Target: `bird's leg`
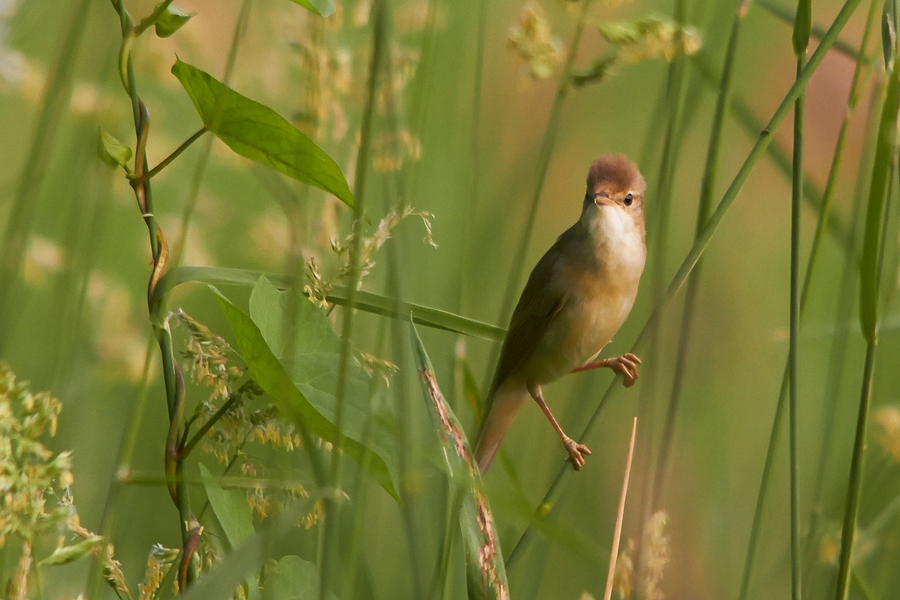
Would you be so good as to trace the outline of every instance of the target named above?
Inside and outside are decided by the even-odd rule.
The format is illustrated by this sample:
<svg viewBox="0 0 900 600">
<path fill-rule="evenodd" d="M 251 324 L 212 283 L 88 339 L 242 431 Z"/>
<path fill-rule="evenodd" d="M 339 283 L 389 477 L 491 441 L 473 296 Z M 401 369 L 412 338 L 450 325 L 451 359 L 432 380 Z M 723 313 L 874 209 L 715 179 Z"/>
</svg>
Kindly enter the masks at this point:
<svg viewBox="0 0 900 600">
<path fill-rule="evenodd" d="M 639 376 L 638 372 L 637 365 L 641 364 L 641 360 L 635 355 L 631 353 L 627 353 L 619 357 L 614 357 L 593 361 L 574 369 L 572 373 L 598 368 L 609 368 L 616 372 L 621 373 L 624 377 L 624 387 L 631 387 Z"/>
<path fill-rule="evenodd" d="M 573 439 L 566 435 L 547 406 L 543 398 L 540 386 L 533 384 L 528 384 L 528 390 L 530 394 L 540 407 L 560 437 L 571 459 L 573 466 L 576 471 L 580 469 L 585 463 L 585 456 L 592 454 L 586 445 L 577 443 Z"/>
</svg>

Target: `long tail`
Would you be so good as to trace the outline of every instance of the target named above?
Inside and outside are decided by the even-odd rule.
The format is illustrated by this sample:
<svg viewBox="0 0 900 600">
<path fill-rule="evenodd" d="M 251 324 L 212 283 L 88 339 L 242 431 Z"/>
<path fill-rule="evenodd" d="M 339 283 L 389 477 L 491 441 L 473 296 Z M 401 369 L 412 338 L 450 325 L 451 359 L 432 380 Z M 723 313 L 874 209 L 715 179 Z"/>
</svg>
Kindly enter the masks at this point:
<svg viewBox="0 0 900 600">
<path fill-rule="evenodd" d="M 476 447 L 475 456 L 479 469 L 483 474 L 489 468 L 512 421 L 523 405 L 530 397 L 525 386 L 514 384 L 508 381 L 494 391 L 486 406 L 488 406 L 488 412 L 483 422 Z"/>
</svg>

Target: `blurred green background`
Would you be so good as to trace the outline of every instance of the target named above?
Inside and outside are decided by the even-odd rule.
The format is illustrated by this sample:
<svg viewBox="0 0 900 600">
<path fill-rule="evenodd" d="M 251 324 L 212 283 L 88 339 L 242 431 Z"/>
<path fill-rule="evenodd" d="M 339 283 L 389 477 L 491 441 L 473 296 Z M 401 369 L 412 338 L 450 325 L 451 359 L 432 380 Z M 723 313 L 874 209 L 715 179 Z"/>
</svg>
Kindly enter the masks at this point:
<svg viewBox="0 0 900 600">
<path fill-rule="evenodd" d="M 130 101 L 120 86 L 115 63 L 121 38 L 116 11 L 106 2 L 6 0 L 0 8 L 0 227 L 24 242 L 24 259 L 14 276 L 0 281 L 6 300 L 0 319 L 0 357 L 37 390 L 49 390 L 64 403 L 54 448 L 74 450 L 74 494 L 84 526 L 99 529 L 126 424 L 138 402 L 150 330 L 145 306 L 149 261 L 146 231 L 128 182 L 96 157 L 98 126 L 133 146 Z M 436 249 L 425 243 L 422 223 L 411 217 L 394 229 L 363 287 L 504 327 L 500 304 L 521 242 L 540 168 L 539 149 L 559 80 L 559 65 L 549 79 L 534 79 L 507 41 L 525 6 L 521 0 L 487 2 L 481 95 L 475 99 L 479 36 L 478 3 L 391 1 L 395 121 L 381 105 L 376 116 L 373 167 L 366 192 L 366 213 L 374 226 L 397 201 L 430 213 Z M 668 512 L 668 564 L 660 587 L 668 598 L 736 598 L 788 344 L 790 179 L 767 157 L 758 163 L 706 251 L 668 471 L 658 507 Z M 666 246 L 658 246 L 660 160 L 665 136 L 669 63 L 658 59 L 618 65 L 599 82 L 568 91 L 524 264 L 530 267 L 579 214 L 587 166 L 602 152 L 622 152 L 637 161 L 647 181 L 648 265 L 636 306 L 604 356 L 627 352 L 653 306 L 654 277 L 666 286 L 691 246 L 716 89 L 699 76 L 698 60 L 719 74 L 736 3 L 693 0 L 686 21 L 704 41 L 701 52 L 685 62 L 684 101 L 677 108 L 684 135 L 678 143 Z M 584 591 L 601 598 L 632 416 L 640 414 L 638 442 L 623 538 L 639 539 L 642 507 L 671 391 L 683 292 L 664 313 L 656 353 L 645 357 L 639 385 L 616 393 L 587 442 L 593 452 L 584 470 L 567 478 L 550 522 L 509 573 L 513 598 L 578 598 Z M 256 0 L 238 47 L 231 86 L 292 120 L 336 160 L 352 183 L 372 35 L 366 0 L 347 0 L 325 21 L 290 2 Z M 857 276 L 849 277 L 851 305 L 837 314 L 845 252 L 840 240 L 829 233 L 821 250 L 800 340 L 800 498 L 804 537 L 815 516 L 817 527 L 804 563 L 809 595 L 829 598 L 835 572 L 833 546 L 838 543 L 865 349 L 856 318 Z M 324 193 L 272 175 L 215 141 L 185 243 L 184 263 L 283 272 L 292 255 L 315 256 L 328 278 L 337 270 L 329 240 L 347 237 L 351 212 Z M 856 562 L 873 598 L 897 598 L 900 521 L 896 516 L 900 423 L 893 424 L 900 382 L 897 302 L 897 206 L 891 207 L 884 277 L 886 288 L 867 459 Z M 170 71 L 176 57 L 222 78 L 241 2 L 178 0 L 177 7 L 196 16 L 172 38 L 140 37 L 134 50 L 139 90 L 151 113 L 150 164 L 156 164 L 201 125 L 188 98 Z M 409 411 L 412 454 L 410 485 L 421 576 L 429 582 L 440 551 L 444 492 L 433 430 L 417 387 L 409 347 L 385 343 L 386 319 L 361 312 L 354 325 L 353 344 L 404 367 L 385 396 L 394 409 Z M 528 405 L 509 430 L 502 457 L 485 478 L 504 551 L 509 553 L 565 457 L 559 442 L 537 407 Z M 766 123 L 794 80 L 791 25 L 754 2 L 744 20 L 733 97 Z M 129 582 L 141 579 L 151 544 L 179 547 L 178 518 L 164 485 L 126 486 L 116 499 L 118 519 L 112 540 Z M 365 510 L 363 559 L 376 598 L 413 597 L 404 520 L 396 502 L 374 483 L 356 510 Z M 806 172 L 819 191 L 825 186 L 855 61 L 832 50 L 812 78 L 807 95 Z M 784 598 L 790 594 L 787 429 L 784 425 L 764 517 L 749 597 Z M 470 433 L 476 424 L 457 377 L 461 351 L 479 384 L 492 374 L 495 343 L 419 327 L 443 390 Z M 872 43 L 873 67 L 851 127 L 835 197 L 834 215 L 850 232 L 852 206 L 866 194 L 857 182 L 874 88 L 885 80 L 879 45 Z M 156 348 L 132 471 L 162 478 L 163 445 L 168 424 Z M 545 394 L 565 430 L 581 431 L 613 375 L 589 371 L 550 385 Z M 159 224 L 174 243 L 204 143 L 197 143 L 153 181 Z M 672 19 L 672 2 L 594 2 L 575 65 L 584 68 L 607 47 L 595 24 L 655 15 Z M 759 133 L 728 117 L 714 202 L 718 202 Z M 229 340 L 228 324 L 205 285 L 185 285 L 168 301 Z M 45 598 L 75 598 L 87 582 L 87 561 L 45 574 Z M 578 3 L 544 0 L 536 5 L 565 50 L 577 20 Z M 285 550 L 313 559 L 318 526 L 297 532 Z M 48 82 L 71 62 L 72 76 L 56 105 L 46 108 Z M 839 37 L 858 49 L 868 3 L 863 3 Z M 841 5 L 831 0 L 813 5 L 813 22 L 828 27 Z M 818 213 L 804 206 L 801 247 L 809 248 Z M 837 379 L 829 357 L 842 332 L 849 339 Z M 774 132 L 774 145 L 790 154 L 790 124 Z M 8 227 L 19 198 L 25 198 L 23 228 Z M 825 406 L 830 393 L 836 398 L 835 427 L 828 433 Z M 453 598 L 464 595 L 458 545 Z M 127 2 L 132 15 L 148 14 L 154 2 Z M 187 411 L 209 392 L 192 385 Z M 394 253 L 399 282 L 388 282 L 389 251 Z M 248 290 L 222 288 L 241 307 Z M 288 470 L 297 464 L 291 454 L 270 458 Z M 75 36 L 75 50 L 62 51 L 67 36 Z M 472 133 L 476 100 L 480 107 L 478 131 Z M 665 270 L 654 273 L 651 266 L 661 255 Z"/>
</svg>

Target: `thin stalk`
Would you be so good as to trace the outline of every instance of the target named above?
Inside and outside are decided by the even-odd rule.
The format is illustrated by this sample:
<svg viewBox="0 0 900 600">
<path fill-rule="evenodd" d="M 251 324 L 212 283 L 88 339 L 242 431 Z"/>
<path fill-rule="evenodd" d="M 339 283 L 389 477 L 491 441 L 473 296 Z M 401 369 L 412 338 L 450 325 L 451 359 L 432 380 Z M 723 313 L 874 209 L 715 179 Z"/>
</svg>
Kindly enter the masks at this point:
<svg viewBox="0 0 900 600">
<path fill-rule="evenodd" d="M 137 386 L 136 397 L 134 401 L 125 426 L 125 432 L 121 441 L 114 471 L 101 518 L 100 534 L 107 539 L 111 539 L 116 525 L 118 496 L 122 489 L 122 483 L 131 476 L 131 464 L 144 417 L 149 396 L 150 374 L 154 367 L 153 339 L 148 337 L 141 377 Z M 106 550 L 94 556 L 88 580 L 89 598 L 99 598 Z"/>
<path fill-rule="evenodd" d="M 551 108 L 549 117 L 543 135 L 538 156 L 537 181 L 521 241 L 514 255 L 514 260 L 501 304 L 500 317 L 499 322 L 504 323 L 508 321 L 518 292 L 521 279 L 524 272 L 526 256 L 535 225 L 537 213 L 556 138 L 563 103 L 571 86 L 571 78 L 574 62 L 587 19 L 587 14 L 593 0 L 583 0 L 576 25 Z M 492 351 L 488 364 L 496 363 L 500 349 L 497 345 Z M 488 369 L 484 383 L 485 396 L 493 373 Z"/>
<path fill-rule="evenodd" d="M 771 135 L 780 125 L 820 64 L 839 33 L 853 14 L 860 0 L 847 0 L 819 45 L 811 56 L 805 68 L 785 96 L 745 160 L 701 234 L 685 257 L 680 267 L 672 279 L 662 299 L 654 308 L 632 347 L 632 352 L 637 353 L 645 345 L 648 332 L 678 292 L 701 256 L 725 215 L 728 211 L 753 168 L 766 151 L 771 141 Z M 607 402 L 621 386 L 618 375 L 610 384 L 581 434 L 576 439 L 585 441 L 598 420 Z M 547 490 L 543 500 L 538 506 L 541 513 L 551 510 L 560 484 L 572 469 L 564 464 Z M 507 566 L 517 555 L 533 531 L 530 524 L 523 533 L 507 559 Z"/>
<path fill-rule="evenodd" d="M 803 194 L 803 151 L 805 108 L 805 92 L 797 98 L 794 109 L 793 160 L 791 219 L 790 296 L 789 318 L 790 324 L 789 359 L 789 406 L 790 418 L 789 447 L 790 490 L 791 556 L 791 580 L 792 600 L 800 600 L 802 595 L 799 500 L 800 473 L 799 468 L 799 417 L 798 413 L 799 357 L 800 250 L 801 205 Z M 811 30 L 811 0 L 798 0 L 797 11 L 792 38 L 794 50 L 797 59 L 796 71 L 798 78 L 804 67 Z"/>
<path fill-rule="evenodd" d="M 172 3 L 174 0 L 164 0 L 155 7 L 153 12 L 141 21 L 138 25 L 134 27 L 134 35 L 139 36 L 146 31 L 149 27 L 153 26 L 158 19 L 163 15 Z"/>
<path fill-rule="evenodd" d="M 650 275 L 651 303 L 657 303 L 663 295 L 666 275 L 666 259 L 668 255 L 670 221 L 672 212 L 674 179 L 679 157 L 679 151 L 685 130 L 679 126 L 679 119 L 687 121 L 687 114 L 682 115 L 682 91 L 686 68 L 685 56 L 679 56 L 668 65 L 665 97 L 666 125 L 656 190 L 658 211 L 655 221 L 656 230 L 646 253 L 652 258 Z M 653 410 L 658 378 L 658 370 L 651 370 L 640 389 L 638 415 L 641 422 L 647 424 L 646 455 L 651 457 Z M 648 459 L 644 473 L 645 482 L 642 508 L 640 515 L 638 530 L 642 531 L 656 499 L 653 483 L 653 463 Z M 644 359 L 649 364 L 660 364 L 660 336 L 661 322 L 657 321 L 650 333 L 649 347 Z M 643 558 L 643 538 L 639 537 L 635 547 L 636 567 L 635 580 L 640 581 L 647 567 Z M 683 27 L 687 10 L 687 0 L 677 0 L 674 9 L 674 19 L 680 32 Z M 639 600 L 643 600 L 643 590 L 639 586 L 635 597 Z M 690 112 L 690 103 L 685 103 L 684 113 Z"/>
<path fill-rule="evenodd" d="M 735 14 L 725 56 L 702 181 L 695 232 L 695 240 L 699 237 L 709 218 L 718 171 L 725 120 L 730 105 L 733 76 L 741 27 L 746 11 L 743 0 L 741 0 Z M 675 419 L 679 405 L 682 386 L 687 363 L 686 358 L 701 273 L 701 260 L 696 266 L 688 280 L 679 336 L 672 387 L 656 464 L 656 473 L 649 510 L 652 514 L 658 506 L 658 502 L 663 490 L 674 431 Z"/>
<path fill-rule="evenodd" d="M 879 291 L 882 273 L 888 211 L 885 206 L 890 200 L 889 182 L 893 182 L 893 174 L 896 162 L 896 131 L 900 101 L 900 67 L 895 60 L 890 69 L 890 76 L 881 117 L 867 210 L 860 275 L 860 291 L 859 314 L 861 330 L 867 344 L 866 357 L 856 432 L 853 449 L 843 526 L 835 596 L 836 600 L 843 600 L 847 594 L 862 481 L 862 472 L 869 405 L 871 401 L 871 388 L 874 371 L 875 352 L 877 343 Z"/>
<path fill-rule="evenodd" d="M 846 254 L 839 288 L 840 292 L 835 311 L 834 324 L 836 336 L 832 346 L 827 371 L 829 375 L 826 387 L 826 396 L 823 402 L 824 412 L 821 442 L 818 454 L 818 467 L 813 495 L 813 501 L 806 543 L 806 555 L 811 562 L 815 558 L 815 538 L 819 530 L 819 514 L 825 490 L 825 471 L 832 451 L 836 421 L 836 412 L 841 385 L 845 369 L 849 332 L 845 324 L 849 321 L 853 306 L 853 282 L 856 270 L 852 254 Z M 863 146 L 863 152 L 860 158 L 851 221 L 851 245 L 855 245 L 857 227 L 864 203 L 865 191 L 865 179 L 862 175 L 870 170 L 871 152 L 878 129 L 869 125 L 865 128 L 869 133 Z M 879 92 L 877 85 L 872 98 L 872 106 L 869 111 L 869 122 L 880 112 L 878 105 Z M 878 0 L 873 0 L 872 7 L 879 5 Z M 807 579 L 811 578 L 812 573 L 808 572 Z M 801 308 L 805 302 L 801 297 Z"/>
<path fill-rule="evenodd" d="M 179 459 L 183 461 L 187 458 L 192 450 L 202 439 L 206 434 L 228 411 L 237 401 L 241 399 L 241 392 L 235 392 L 230 395 L 228 399 L 194 434 L 186 443 L 182 443 L 181 446 Z"/>
<path fill-rule="evenodd" d="M 464 311 L 466 298 L 466 276 L 471 256 L 470 250 L 471 240 L 471 223 L 474 219 L 475 209 L 478 203 L 479 185 L 478 175 L 481 164 L 479 137 L 481 125 L 481 104 L 486 24 L 487 18 L 487 0 L 478 0 L 479 4 L 476 49 L 476 57 L 472 103 L 471 144 L 471 164 L 470 187 L 467 201 L 464 205 L 462 241 L 462 259 L 460 265 L 459 285 L 457 303 L 457 310 L 461 315 Z"/>
<path fill-rule="evenodd" d="M 863 53 L 857 61 L 848 100 L 848 107 L 835 149 L 828 180 L 817 223 L 816 231 L 807 265 L 803 291 L 799 301 L 798 318 L 801 323 L 807 305 L 808 293 L 811 280 L 824 232 L 831 217 L 830 211 L 835 190 L 837 177 L 851 117 L 854 113 L 862 88 L 861 83 L 863 70 L 868 63 Z M 757 546 L 777 445 L 787 397 L 790 385 L 791 356 L 785 366 L 771 431 L 753 518 L 738 598 L 744 600 L 748 597 L 750 578 L 755 562 Z M 861 48 L 866 49 L 873 22 L 876 4 L 874 0 L 870 6 Z M 856 228 L 851 228 L 849 241 L 845 247 L 848 267 L 853 264 L 854 246 L 853 234 Z M 807 186 L 805 180 L 798 193 L 803 194 Z M 793 555 L 793 537 L 792 539 L 792 559 Z"/>
<path fill-rule="evenodd" d="M 354 312 L 354 302 L 360 278 L 359 263 L 366 196 L 366 181 L 369 170 L 371 141 L 377 92 L 385 53 L 389 43 L 387 24 L 388 0 L 378 0 L 374 7 L 372 50 L 366 100 L 361 127 L 361 134 L 354 181 L 354 194 L 357 212 L 354 219 L 354 234 L 350 250 L 350 273 L 348 285 L 348 303 L 343 315 L 340 350 L 335 397 L 335 408 L 334 425 L 339 434 L 336 439 L 332 454 L 333 459 L 331 477 L 332 486 L 340 488 L 343 461 L 342 456 L 343 437 L 340 433 L 342 429 L 351 355 L 351 340 Z M 331 578 L 332 565 L 337 558 L 339 528 L 338 503 L 325 502 L 326 530 L 320 565 L 321 588 L 320 599 L 326 600 Z"/>
<path fill-rule="evenodd" d="M 26 161 L 18 180 L 0 247 L 0 303 L 0 353 L 10 338 L 9 333 L 15 322 L 12 312 L 12 304 L 19 288 L 19 278 L 35 214 L 40 203 L 40 194 L 49 164 L 53 148 L 62 118 L 68 113 L 67 108 L 72 89 L 75 69 L 91 6 L 90 0 L 82 0 L 72 7 L 72 12 L 64 22 L 69 23 L 62 33 L 61 38 L 51 70 L 48 75 L 46 88 Z"/>
<path fill-rule="evenodd" d="M 138 177 L 133 178 L 130 183 L 134 189 L 142 185 L 164 169 L 192 144 L 200 138 L 207 131 L 206 127 L 201 127 L 198 131 L 193 134 L 175 150 L 158 164 L 157 166 Z"/>
<path fill-rule="evenodd" d="M 798 406 L 799 350 L 799 309 L 800 231 L 801 207 L 803 178 L 803 159 L 804 95 L 800 95 L 795 105 L 794 120 L 794 177 L 792 181 L 790 282 L 790 301 L 789 316 L 790 326 L 789 359 L 789 413 L 790 431 L 789 435 L 790 503 L 791 537 L 790 535 L 791 561 L 792 600 L 799 600 L 801 596 L 801 566 L 799 510 L 799 452 L 798 448 L 799 428 Z M 804 57 L 802 53 L 798 53 L 797 62 L 797 75 L 802 72 Z"/>
<path fill-rule="evenodd" d="M 738 94 L 732 98 L 731 107 L 731 115 L 749 136 L 756 137 L 765 126 L 756 116 L 748 104 Z M 855 250 L 848 242 L 851 236 L 847 225 L 837 214 L 829 213 L 826 228 L 845 253 L 851 253 Z M 782 174 L 787 178 L 791 178 L 792 166 L 789 157 L 776 142 L 768 147 L 769 158 Z M 809 176 L 805 176 L 803 188 L 804 199 L 807 203 L 816 213 L 821 213 L 823 204 L 822 200 L 823 194 L 818 190 L 818 186 Z M 716 79 L 713 69 L 700 54 L 693 57 L 693 63 L 708 84 L 712 86 L 718 86 L 720 82 Z M 869 65 L 870 60 L 866 60 L 864 64 Z"/>
<path fill-rule="evenodd" d="M 861 486 L 864 448 L 868 419 L 868 413 L 871 400 L 871 389 L 874 373 L 876 342 L 872 340 L 867 342 L 862 388 L 851 464 L 844 522 L 842 527 L 841 548 L 838 565 L 839 568 L 835 596 L 836 600 L 843 600 L 846 596 L 851 567 L 851 560 Z"/>
<path fill-rule="evenodd" d="M 604 596 L 604 600 L 610 600 L 612 594 L 614 579 L 624 517 L 625 506 L 629 484 L 637 427 L 637 419 L 635 416 L 633 423 L 626 463 L 622 489 L 621 491 L 614 531 Z"/>
</svg>

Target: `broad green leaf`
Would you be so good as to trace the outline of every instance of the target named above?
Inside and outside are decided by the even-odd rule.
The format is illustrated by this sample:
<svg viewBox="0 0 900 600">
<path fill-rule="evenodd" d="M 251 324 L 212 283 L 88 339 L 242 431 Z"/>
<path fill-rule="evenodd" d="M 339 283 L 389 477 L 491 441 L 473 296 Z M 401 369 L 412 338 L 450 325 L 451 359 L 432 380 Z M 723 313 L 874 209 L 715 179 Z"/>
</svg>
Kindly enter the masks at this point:
<svg viewBox="0 0 900 600">
<path fill-rule="evenodd" d="M 263 600 L 319 600 L 320 582 L 317 566 L 294 555 L 283 556 L 274 566 L 267 567 L 265 583 L 263 590 Z"/>
<path fill-rule="evenodd" d="M 898 114 L 900 107 L 900 67 L 896 63 L 891 73 L 881 117 L 866 217 L 865 233 L 860 271 L 860 317 L 862 333 L 868 342 L 874 343 L 876 334 L 879 278 L 879 259 L 882 242 L 882 224 L 889 177 L 894 151 Z"/>
<path fill-rule="evenodd" d="M 432 364 L 413 323 L 410 322 L 413 348 L 422 386 L 424 399 L 432 418 L 436 435 L 441 444 L 446 461 L 448 478 L 452 489 L 451 498 L 458 498 L 460 502 L 458 516 L 465 548 L 467 569 L 467 582 L 470 598 L 505 599 L 509 597 L 509 588 L 495 523 L 479 472 L 463 429 L 452 410 L 445 400 L 439 388 Z"/>
<path fill-rule="evenodd" d="M 338 165 L 312 141 L 272 109 L 239 94 L 203 71 L 177 59 L 171 71 L 180 81 L 193 102 L 206 128 L 238 154 L 273 168 L 293 178 L 332 193 L 351 207 L 355 207 L 353 196 Z"/>
<path fill-rule="evenodd" d="M 290 0 L 293 2 L 309 10 L 314 13 L 326 18 L 333 14 L 335 11 L 335 6 L 331 0 Z"/>
<path fill-rule="evenodd" d="M 236 548 L 242 543 L 252 537 L 254 533 L 252 511 L 244 494 L 238 490 L 224 490 L 218 484 L 215 478 L 203 464 L 199 463 L 198 465 L 210 505 L 223 529 L 232 548 Z"/>
<path fill-rule="evenodd" d="M 269 518 L 251 537 L 209 570 L 204 572 L 198 581 L 183 594 L 178 596 L 179 600 L 212 600 L 232 598 L 236 588 L 261 568 L 263 564 L 273 553 L 273 548 L 296 530 L 296 524 L 309 508 L 311 499 L 303 499 L 285 512 Z"/>
<path fill-rule="evenodd" d="M 177 31 L 189 21 L 196 13 L 186 14 L 170 4 L 154 23 L 155 31 L 156 35 L 161 38 L 169 37 Z"/>
<path fill-rule="evenodd" d="M 101 127 L 99 130 L 99 142 L 98 152 L 101 159 L 112 168 L 125 167 L 132 156 L 132 151 L 130 147 L 123 144 Z"/>
<path fill-rule="evenodd" d="M 44 566 L 55 566 L 68 564 L 78 560 L 90 554 L 106 542 L 103 537 L 96 535 L 75 544 L 58 548 L 49 556 L 39 563 Z"/>
<path fill-rule="evenodd" d="M 239 309 L 217 290 L 213 288 L 234 334 L 239 348 L 253 378 L 274 401 L 284 417 L 326 441 L 334 443 L 339 435 L 330 419 L 334 417 L 334 390 L 337 366 L 328 355 L 328 342 L 315 318 L 302 314 L 298 316 L 298 340 L 309 334 L 312 341 L 297 343 L 298 351 L 310 353 L 305 357 L 296 357 L 290 375 L 273 350 L 273 346 L 283 352 L 283 339 L 273 331 L 280 325 L 280 296 L 275 307 L 276 300 L 273 294 L 280 294 L 265 278 L 261 278 L 251 298 L 251 308 L 274 344 L 271 348 L 261 329 L 250 316 Z M 376 479 L 393 497 L 397 498 L 394 483 L 397 461 L 390 429 L 382 423 L 376 423 L 370 438 L 369 449 L 362 445 L 362 424 L 359 418 L 359 401 L 354 391 L 358 385 L 352 378 L 348 390 L 343 447 L 347 455 L 366 467 Z M 318 356 L 316 350 L 310 348 L 312 343 L 320 343 L 322 355 Z M 319 311 L 317 316 L 327 323 L 327 319 Z M 297 385 L 292 379 L 292 375 L 297 378 Z"/>
<path fill-rule="evenodd" d="M 296 336 L 291 345 L 285 334 L 290 326 L 285 321 L 288 298 L 286 293 L 280 291 L 262 276 L 254 288 L 249 302 L 251 319 L 257 324 L 266 343 L 289 372 L 291 380 L 318 413 L 331 423 L 335 421 L 337 384 L 341 342 L 324 313 L 305 298 L 296 304 L 293 325 Z M 396 451 L 391 416 L 386 414 L 372 414 L 369 405 L 370 378 L 352 358 L 347 373 L 345 401 L 343 416 L 343 435 L 360 443 L 368 435 L 367 444 L 374 453 L 382 458 L 392 475 L 396 475 Z"/>
</svg>

